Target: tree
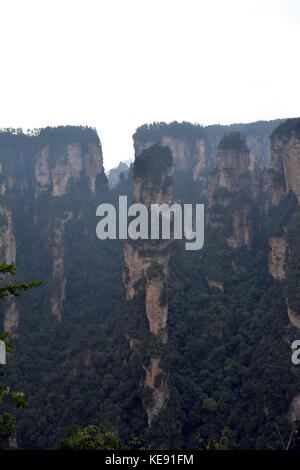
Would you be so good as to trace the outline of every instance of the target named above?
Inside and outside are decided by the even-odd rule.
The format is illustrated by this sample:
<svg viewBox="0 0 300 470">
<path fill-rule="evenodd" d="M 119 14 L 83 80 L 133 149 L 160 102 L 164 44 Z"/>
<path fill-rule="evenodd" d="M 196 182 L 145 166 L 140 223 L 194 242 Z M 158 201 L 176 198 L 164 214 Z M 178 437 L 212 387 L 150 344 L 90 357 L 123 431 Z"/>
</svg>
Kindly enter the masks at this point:
<svg viewBox="0 0 300 470">
<path fill-rule="evenodd" d="M 32 281 L 25 283 L 8 283 L 0 287 L 0 301 L 6 301 L 9 295 L 10 296 L 20 297 L 20 291 L 24 291 L 40 285 L 44 281 Z M 8 398 L 11 404 L 18 408 L 25 407 L 27 403 L 22 392 L 11 391 L 9 387 L 5 387 L 0 382 L 0 405 L 2 405 L 5 398 Z M 0 414 L 0 447 L 2 441 L 8 438 L 16 429 L 16 418 L 7 412 Z M 8 274 L 12 276 L 16 274 L 16 267 L 12 264 L 0 264 L 0 271 L 4 276 L 0 276 L 0 281 L 4 280 L 6 275 Z M 0 340 L 4 341 L 6 350 L 7 352 L 12 353 L 13 351 L 13 342 L 8 332 L 0 332 Z M 0 376 L 4 376 L 3 366 L 0 364 Z"/>
<path fill-rule="evenodd" d="M 133 436 L 131 440 L 127 445 L 121 440 L 115 436 L 113 432 L 95 425 L 89 425 L 83 428 L 82 428 L 74 424 L 68 427 L 67 436 L 60 441 L 58 448 L 60 450 L 150 450 L 150 447 L 143 447 L 141 439 Z"/>
<path fill-rule="evenodd" d="M 98 426 L 90 425 L 82 429 L 76 426 L 70 428 L 67 437 L 62 440 L 58 448 L 61 450 L 123 450 L 127 448 L 121 440 L 115 437 L 113 433 L 106 430 L 101 430 Z"/>
<path fill-rule="evenodd" d="M 234 433 L 226 425 L 221 432 L 221 436 L 217 439 L 214 437 L 209 438 L 206 440 L 199 435 L 198 434 L 198 439 L 200 443 L 201 447 L 199 450 L 238 450 L 238 446 L 234 439 Z"/>
<path fill-rule="evenodd" d="M 24 291 L 40 285 L 41 285 L 43 281 L 32 281 L 25 283 L 16 283 L 12 284 L 10 283 L 6 284 L 0 288 L 0 300 L 5 301 L 10 294 L 19 298 L 21 294 L 20 291 L 24 290 Z M 15 275 L 16 269 L 13 264 L 8 264 L 2 263 L 0 266 L 0 273 L 6 274 Z M 0 277 L 0 282 L 5 278 Z"/>
</svg>

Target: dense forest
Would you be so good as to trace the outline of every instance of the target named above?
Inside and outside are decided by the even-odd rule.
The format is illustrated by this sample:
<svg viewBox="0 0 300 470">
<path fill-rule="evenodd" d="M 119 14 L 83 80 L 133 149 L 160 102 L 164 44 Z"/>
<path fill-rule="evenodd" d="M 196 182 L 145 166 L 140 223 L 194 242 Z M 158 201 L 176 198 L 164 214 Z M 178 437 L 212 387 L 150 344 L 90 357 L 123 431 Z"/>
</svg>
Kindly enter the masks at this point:
<svg viewBox="0 0 300 470">
<path fill-rule="evenodd" d="M 242 161 L 240 173 L 231 162 L 243 155 L 254 154 L 263 175 L 270 158 L 265 149 L 271 133 L 288 136 L 297 134 L 299 121 L 291 120 L 283 123 L 279 120 L 242 125 L 204 127 L 187 123 L 156 123 L 139 127 L 134 136 L 135 141 L 155 143 L 137 156 L 134 166 L 115 188 L 109 189 L 103 167 L 95 162 L 102 158 L 100 141 L 94 129 L 72 126 L 42 129 L 28 135 L 8 129 L 0 133 L 1 191 L 0 199 L 1 263 L 12 262 L 17 266 L 16 281 L 44 280 L 41 285 L 23 294 L 14 304 L 2 302 L 0 315 L 1 325 L 10 325 L 8 311 L 11 305 L 18 314 L 18 325 L 11 329 L 14 346 L 1 381 L 4 385 L 23 392 L 28 405 L 16 410 L 5 400 L 0 413 L 9 412 L 16 416 L 17 428 L 15 439 L 19 449 L 44 449 L 69 448 L 74 433 L 78 432 L 83 438 L 89 431 L 102 446 L 101 428 L 113 448 L 123 448 L 138 439 L 139 445 L 156 449 L 198 449 L 212 438 L 219 442 L 225 429 L 228 436 L 228 448 L 251 449 L 281 449 L 293 430 L 291 448 L 297 446 L 297 433 L 289 417 L 292 399 L 300 393 L 300 369 L 291 362 L 291 343 L 299 337 L 299 330 L 289 321 L 286 299 L 293 312 L 300 311 L 300 215 L 298 201 L 293 191 L 286 191 L 277 205 L 269 205 L 271 187 L 263 188 L 258 197 L 254 195 L 253 171 Z M 184 240 L 173 240 L 169 249 L 168 279 L 160 303 L 168 303 L 167 342 L 149 331 L 145 302 L 146 284 L 162 274 L 161 265 L 152 263 L 138 283 L 135 294 L 129 301 L 126 295 L 123 240 L 98 240 L 96 236 L 96 207 L 103 202 L 118 205 L 119 195 L 126 195 L 133 201 L 135 179 L 148 177 L 158 189 L 163 182 L 173 186 L 173 201 L 184 203 L 204 203 L 206 210 L 204 249 L 191 252 L 185 250 Z M 195 172 L 175 166 L 173 178 L 162 180 L 161 175 L 172 166 L 172 151 L 159 145 L 164 136 L 189 142 L 203 138 L 207 155 L 205 168 L 195 176 Z M 153 389 L 140 385 L 145 378 L 145 366 L 152 357 L 159 357 L 162 372 L 157 381 L 167 378 L 169 398 L 149 427 L 145 410 L 153 401 Z M 286 243 L 285 276 L 279 279 L 271 275 L 269 265 L 271 237 L 284 237 Z M 243 230 L 252 241 L 235 243 L 236 233 Z M 7 251 L 14 243 L 16 256 L 7 257 Z M 196 145 L 192 143 L 193 152 L 191 165 L 196 165 Z M 15 445 L 12 440 L 5 439 L 5 446 Z M 254 134 L 255 147 L 249 148 Z M 129 342 L 134 336 L 135 346 Z"/>
</svg>

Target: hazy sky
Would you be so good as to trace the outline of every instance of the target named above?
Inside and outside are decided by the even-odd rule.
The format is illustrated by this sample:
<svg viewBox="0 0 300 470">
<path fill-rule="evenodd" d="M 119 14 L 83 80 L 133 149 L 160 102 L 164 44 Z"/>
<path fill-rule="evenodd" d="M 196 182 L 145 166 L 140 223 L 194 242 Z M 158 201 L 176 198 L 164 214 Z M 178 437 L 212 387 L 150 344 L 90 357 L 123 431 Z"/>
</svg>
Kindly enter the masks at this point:
<svg viewBox="0 0 300 470">
<path fill-rule="evenodd" d="M 1 27 L 0 32 L 0 127 L 23 127 L 23 129 L 64 124 L 82 124 L 96 127 L 102 142 L 106 169 L 116 165 L 119 161 L 133 156 L 132 135 L 137 127 L 145 122 L 183 120 L 204 124 L 242 122 L 276 118 L 300 116 L 300 63 L 299 59 L 300 29 L 300 0 L 81 0 L 0 0 Z"/>
</svg>

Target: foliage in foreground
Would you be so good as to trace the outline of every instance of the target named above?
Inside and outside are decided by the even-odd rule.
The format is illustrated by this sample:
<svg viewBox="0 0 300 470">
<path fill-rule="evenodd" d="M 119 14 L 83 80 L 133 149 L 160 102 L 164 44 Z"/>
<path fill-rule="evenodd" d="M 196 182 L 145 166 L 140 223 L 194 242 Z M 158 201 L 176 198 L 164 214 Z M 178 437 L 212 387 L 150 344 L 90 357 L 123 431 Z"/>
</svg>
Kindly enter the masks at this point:
<svg viewBox="0 0 300 470">
<path fill-rule="evenodd" d="M 59 450 L 144 450 L 141 446 L 141 441 L 134 437 L 129 444 L 125 445 L 123 441 L 115 436 L 113 432 L 109 431 L 104 428 L 102 429 L 98 426 L 92 425 L 82 428 L 75 425 L 69 427 L 69 431 L 66 437 L 62 439 L 58 447 Z"/>
<path fill-rule="evenodd" d="M 17 297 L 21 296 L 20 291 L 24 291 L 40 285 L 43 281 L 32 281 L 25 283 L 9 283 L 0 287 L 0 301 L 6 301 L 8 296 L 11 295 Z M 16 408 L 24 408 L 27 403 L 24 399 L 24 393 L 21 392 L 11 391 L 9 387 L 4 387 L 0 382 L 0 406 L 4 403 L 5 398 L 9 398 L 9 402 Z M 16 428 L 16 418 L 9 413 L 5 412 L 0 415 L 0 446 L 1 448 L 1 443 L 12 435 Z M 8 338 L 9 334 L 6 332 L 0 332 L 0 340 L 4 341 L 7 352 L 12 353 L 13 351 L 13 340 Z M 16 267 L 12 264 L 6 264 L 4 263 L 0 265 L 0 272 L 4 275 L 9 274 L 13 276 L 16 272 Z M 0 376 L 4 376 L 3 366 L 0 364 Z M 0 277 L 0 281 L 4 279 L 4 277 Z"/>
</svg>

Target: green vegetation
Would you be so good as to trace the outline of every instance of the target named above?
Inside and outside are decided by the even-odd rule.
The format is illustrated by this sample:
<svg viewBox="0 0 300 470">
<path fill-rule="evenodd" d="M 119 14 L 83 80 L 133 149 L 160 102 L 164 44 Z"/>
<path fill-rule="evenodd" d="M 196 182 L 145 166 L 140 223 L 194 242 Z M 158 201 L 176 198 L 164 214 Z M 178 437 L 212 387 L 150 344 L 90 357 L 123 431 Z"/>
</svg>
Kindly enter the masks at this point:
<svg viewBox="0 0 300 470">
<path fill-rule="evenodd" d="M 150 141 L 155 142 L 159 142 L 163 136 L 166 136 L 175 138 L 194 139 L 203 137 L 203 126 L 196 124 L 192 124 L 188 122 L 180 122 L 175 121 L 168 124 L 163 122 L 155 122 L 151 124 L 146 124 L 139 127 L 136 131 L 133 137 L 137 140 L 141 142 L 145 142 Z"/>
<path fill-rule="evenodd" d="M 94 425 L 90 425 L 82 429 L 79 426 L 73 425 L 68 428 L 67 436 L 62 439 L 58 447 L 58 450 L 131 450 L 149 450 L 142 446 L 141 440 L 135 437 L 133 437 L 127 445 L 125 444 L 111 432 Z"/>
<path fill-rule="evenodd" d="M 163 275 L 163 265 L 157 262 L 154 262 L 147 268 L 146 275 L 148 279 L 161 278 Z"/>
<path fill-rule="evenodd" d="M 163 147 L 158 144 L 156 144 L 143 151 L 141 155 L 139 155 L 135 161 L 134 166 L 134 178 L 145 178 L 145 180 L 150 179 L 151 183 L 156 186 L 160 186 L 162 177 L 166 171 L 172 167 L 173 163 L 173 157 L 171 152 L 168 147 Z M 169 181 L 165 184 L 169 185 Z"/>
<path fill-rule="evenodd" d="M 205 126 L 198 124 L 192 124 L 188 122 L 179 122 L 175 121 L 170 123 L 160 122 L 155 122 L 151 124 L 144 124 L 138 128 L 133 136 L 135 140 L 142 142 L 160 142 L 162 137 L 165 136 L 186 140 L 197 139 L 209 136 L 224 135 L 224 133 L 239 132 L 246 135 L 250 134 L 254 134 L 258 136 L 262 136 L 266 134 L 269 136 L 275 128 L 277 128 L 283 120 L 277 119 L 278 120 L 266 121 L 259 121 L 245 124 L 243 123 L 236 123 L 228 125 L 220 125 L 220 124 Z"/>
<path fill-rule="evenodd" d="M 238 446 L 234 440 L 234 433 L 227 427 L 223 427 L 225 428 L 221 431 L 221 435 L 219 439 L 214 438 L 208 438 L 207 440 L 203 439 L 199 434 L 198 438 L 200 443 L 200 450 L 238 450 Z"/>
<path fill-rule="evenodd" d="M 30 405 L 16 412 L 19 449 L 71 449 L 130 448 L 132 435 L 139 436 L 144 445 L 155 448 L 190 449 L 206 449 L 262 449 L 281 448 L 277 424 L 284 443 L 289 441 L 290 426 L 285 418 L 292 398 L 300 392 L 300 370 L 291 364 L 290 342 L 298 337 L 298 331 L 289 324 L 285 300 L 287 296 L 292 308 L 299 313 L 300 217 L 297 202 L 293 193 L 269 213 L 260 232 L 255 229 L 261 222 L 258 205 L 244 192 L 231 193 L 221 189 L 214 194 L 216 203 L 209 214 L 221 227 L 205 227 L 205 247 L 198 252 L 187 252 L 179 240 L 173 242 L 169 268 L 170 278 L 161 295 L 161 304 L 168 304 L 167 344 L 150 332 L 145 309 L 145 291 L 146 277 L 154 278 L 162 276 L 162 265 L 153 263 L 137 286 L 137 293 L 131 301 L 126 300 L 122 276 L 124 266 L 122 241 L 114 240 L 99 241 L 95 236 L 96 208 L 101 202 L 117 203 L 119 194 L 127 194 L 132 200 L 132 178 L 121 182 L 115 190 L 109 191 L 104 173 L 97 181 L 96 194 L 91 195 L 84 178 L 69 187 L 66 195 L 54 198 L 46 191 L 35 198 L 32 144 L 35 137 L 8 131 L 0 136 L 0 152 L 6 178 L 12 171 L 20 182 L 25 174 L 29 185 L 24 190 L 18 185 L 14 192 L 3 195 L 2 203 L 11 208 L 18 255 L 17 293 L 22 291 L 20 279 L 46 279 L 39 289 L 31 289 L 17 301 L 21 311 L 19 335 L 14 341 L 15 351 L 6 367 L 2 390 L 22 390 Z M 168 403 L 148 428 L 144 405 L 152 402 L 153 391 L 141 386 L 150 357 L 159 357 L 162 371 L 156 385 L 167 379 L 171 394 Z M 66 220 L 60 246 L 64 249 L 64 270 L 67 280 L 62 323 L 51 312 L 51 299 L 58 285 L 52 275 L 54 236 L 61 220 Z M 161 172 L 170 167 L 172 160 L 169 150 L 158 145 L 147 150 L 136 160 L 134 176 L 147 176 L 159 185 Z M 286 266 L 286 279 L 281 282 L 273 279 L 268 273 L 269 237 L 285 235 L 292 254 Z M 252 248 L 231 249 L 224 239 L 232 234 L 232 214 L 246 207 L 253 222 L 254 238 Z M 194 181 L 188 172 L 178 169 L 175 173 L 175 199 L 185 203 L 205 202 L 202 183 Z M 70 139 L 46 132 L 42 138 L 51 146 L 51 158 L 55 159 Z M 16 426 L 7 403 L 3 403 L 3 413 L 0 420 L 0 434 L 6 438 Z M 142 255 L 150 255 L 166 248 L 155 241 L 140 245 Z M 222 283 L 224 290 L 209 288 L 208 279 Z M 90 132 L 74 131 L 78 142 Z M 17 159 L 20 148 L 24 149 L 24 165 Z M 211 132 L 220 132 L 216 141 L 224 135 L 224 125 Z M 269 131 L 274 123 L 263 125 L 262 135 Z M 153 132 L 155 142 L 155 129 L 145 129 L 145 140 Z M 194 135 L 202 135 L 203 129 L 199 126 Z M 227 197 L 230 203 L 225 207 L 221 204 Z M 187 134 L 176 125 L 179 135 Z"/>
<path fill-rule="evenodd" d="M 62 439 L 62 440 L 58 448 L 60 450 L 123 450 L 127 449 L 127 448 L 120 439 L 116 438 L 111 432 L 105 430 L 101 430 L 98 426 L 90 425 L 85 428 L 81 429 L 77 426 L 71 427 L 68 434 L 66 438 Z"/>
<path fill-rule="evenodd" d="M 0 301 L 6 301 L 8 296 L 20 297 L 20 291 L 24 291 L 41 285 L 42 281 L 32 281 L 25 283 L 8 283 L 0 287 Z M 0 405 L 3 405 L 5 399 L 9 399 L 10 404 L 17 408 L 24 408 L 27 403 L 24 399 L 24 392 L 12 392 L 9 387 L 5 387 L 0 382 Z M 0 448 L 1 446 L 1 442 L 9 438 L 16 429 L 16 418 L 9 413 L 5 412 L 0 415 Z M 0 280 L 3 280 L 7 274 L 14 276 L 16 272 L 15 266 L 11 264 L 6 264 L 4 263 L 0 265 L 0 273 L 5 276 L 0 278 Z M 0 340 L 4 341 L 6 350 L 9 354 L 13 352 L 13 341 L 7 337 L 10 335 L 6 332 L 0 332 Z M 4 377 L 4 367 L 0 364 L 0 376 Z"/>
<path fill-rule="evenodd" d="M 293 119 L 288 119 L 284 122 L 279 125 L 274 131 L 272 135 L 289 137 L 293 134 L 298 135 L 296 136 L 300 137 L 300 118 L 291 118 Z"/>
<path fill-rule="evenodd" d="M 240 132 L 233 132 L 229 133 L 225 133 L 224 137 L 221 140 L 219 144 L 218 148 L 222 150 L 232 149 L 236 150 L 239 152 L 245 151 L 243 152 L 249 151 L 247 146 L 246 144 L 245 137 L 240 134 Z"/>
<path fill-rule="evenodd" d="M 11 295 L 16 297 L 20 297 L 20 291 L 25 291 L 34 287 L 40 286 L 42 283 L 42 281 L 31 281 L 26 283 L 9 283 L 4 285 L 0 287 L 0 299 L 3 301 L 7 300 L 7 296 Z M 14 265 L 10 264 L 2 263 L 0 266 L 0 273 L 14 275 L 16 274 L 16 269 Z M 0 281 L 4 279 L 3 277 L 0 277 Z"/>
</svg>

